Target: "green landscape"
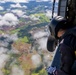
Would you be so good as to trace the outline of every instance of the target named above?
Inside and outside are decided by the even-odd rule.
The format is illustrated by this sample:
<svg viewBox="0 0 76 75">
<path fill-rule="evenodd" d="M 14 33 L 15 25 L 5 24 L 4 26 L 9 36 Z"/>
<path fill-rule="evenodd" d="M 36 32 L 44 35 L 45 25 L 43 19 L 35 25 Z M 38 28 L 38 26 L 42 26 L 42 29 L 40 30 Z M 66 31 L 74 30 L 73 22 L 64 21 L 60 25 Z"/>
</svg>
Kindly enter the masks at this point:
<svg viewBox="0 0 76 75">
<path fill-rule="evenodd" d="M 1 3 L 0 6 L 5 8 L 3 9 L 5 10 L 0 10 L 1 11 L 0 14 L 0 18 L 1 16 L 0 21 L 0 49 L 2 52 L 1 54 L 3 58 L 2 60 L 3 64 L 0 71 L 0 75 L 47 75 L 46 69 L 45 68 L 49 66 L 52 59 L 52 55 L 47 51 L 46 47 L 46 43 L 48 35 L 48 31 L 47 27 L 49 22 L 50 22 L 50 18 L 45 14 L 47 14 L 46 10 L 50 10 L 51 9 L 50 4 L 51 6 L 51 2 L 49 1 L 45 2 L 41 2 L 31 1 L 28 3 L 17 3 L 9 2 Z M 1 60 L 0 62 L 1 64 Z M 26 7 L 28 8 L 25 8 Z"/>
</svg>

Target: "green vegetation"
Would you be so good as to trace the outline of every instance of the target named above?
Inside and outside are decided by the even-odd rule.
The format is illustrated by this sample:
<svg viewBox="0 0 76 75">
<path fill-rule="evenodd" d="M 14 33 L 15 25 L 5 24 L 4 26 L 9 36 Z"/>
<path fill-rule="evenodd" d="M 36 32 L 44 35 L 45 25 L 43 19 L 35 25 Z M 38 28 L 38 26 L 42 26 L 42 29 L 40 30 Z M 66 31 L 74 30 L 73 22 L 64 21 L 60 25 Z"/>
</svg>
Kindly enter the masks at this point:
<svg viewBox="0 0 76 75">
<path fill-rule="evenodd" d="M 42 2 L 33 2 L 33 1 L 30 3 L 31 2 L 27 3 L 21 3 L 23 4 L 19 3 L 21 4 L 19 5 L 26 6 L 26 9 L 25 7 L 21 8 L 23 7 L 20 8 L 9 8 L 11 3 L 5 2 L 7 3 L 2 3 L 1 6 L 3 5 L 4 6 L 4 10 L 1 10 L 0 13 L 2 17 L 7 13 L 8 13 L 12 13 L 19 21 L 19 25 L 16 25 L 18 26 L 12 28 L 12 25 L 11 27 L 3 26 L 3 30 L 0 30 L 0 34 L 4 35 L 6 34 L 10 35 L 9 34 L 11 35 L 17 33 L 18 37 L 18 40 L 14 41 L 7 41 L 9 40 L 8 37 L 1 37 L 0 39 L 1 41 L 5 41 L 5 43 L 7 42 L 9 43 L 7 47 L 8 51 L 4 54 L 9 55 L 10 59 L 9 57 L 9 60 L 5 61 L 6 62 L 4 66 L 1 70 L 2 71 L 4 75 L 11 75 L 13 71 L 12 72 L 14 66 L 15 67 L 22 68 L 25 73 L 24 75 L 47 75 L 47 73 L 45 69 L 44 70 L 43 57 L 44 55 L 43 54 L 39 56 L 41 56 L 41 61 L 42 61 L 39 67 L 38 65 L 37 68 L 32 61 L 32 59 L 31 59 L 33 55 L 38 54 L 38 46 L 40 45 L 35 45 L 37 47 L 33 49 L 32 46 L 33 47 L 34 44 L 30 44 L 33 43 L 34 43 L 35 39 L 34 41 L 33 37 L 31 37 L 34 33 L 31 34 L 31 30 L 33 33 L 33 29 L 35 29 L 39 30 L 41 28 L 43 29 L 48 23 L 50 21 L 48 17 L 45 14 L 46 9 L 45 9 L 45 5 L 48 6 L 49 6 L 47 9 L 51 9 L 50 8 L 50 3 L 48 2 L 49 3 L 45 2 L 44 3 Z M 12 11 L 10 12 L 10 9 L 13 10 L 20 10 L 24 13 L 22 14 L 28 16 L 27 18 L 19 17 L 18 16 L 15 12 Z M 34 20 L 30 18 L 32 15 L 37 18 L 39 18 L 39 20 Z M 19 53 L 16 53 L 17 49 Z M 31 48 L 32 48 L 32 50 L 30 50 Z M 9 9 L 8 11 L 6 10 Z"/>
<path fill-rule="evenodd" d="M 40 70 L 38 73 L 34 73 L 31 75 L 48 75 L 45 69 Z"/>
<path fill-rule="evenodd" d="M 1 34 L 4 33 L 1 29 L 0 32 Z"/>
<path fill-rule="evenodd" d="M 47 75 L 47 72 L 44 67 L 42 63 L 40 66 L 38 66 L 34 71 L 33 69 L 32 75 Z"/>
<path fill-rule="evenodd" d="M 2 71 L 4 73 L 4 75 L 10 75 L 12 66 L 19 66 L 20 65 L 20 62 L 17 60 L 15 62 L 13 62 L 15 59 L 18 59 L 19 56 L 21 56 L 19 54 L 10 54 L 10 56 L 11 57 L 9 61 L 6 62 L 7 65 L 4 66 L 4 68 L 2 68 Z M 12 62 L 13 62 L 13 63 Z M 12 64 L 11 64 L 12 63 Z"/>
<path fill-rule="evenodd" d="M 4 68 L 3 67 L 2 71 L 4 74 L 5 75 L 9 75 L 10 74 L 10 70 L 8 70 Z"/>
<path fill-rule="evenodd" d="M 22 42 L 26 42 L 25 43 L 29 42 L 29 41 L 28 37 L 24 36 L 23 38 L 19 38 L 16 42 L 20 42 L 18 41 Z"/>
<path fill-rule="evenodd" d="M 19 31 L 21 29 L 18 28 L 9 32 L 11 32 L 11 34 L 13 34 Z"/>
<path fill-rule="evenodd" d="M 25 19 L 24 18 L 20 18 L 19 21 L 21 22 L 25 22 Z"/>
<path fill-rule="evenodd" d="M 22 26 L 21 26 L 15 29 L 10 31 L 11 34 L 17 33 L 18 32 L 24 28 L 29 27 L 26 25 Z"/>
<path fill-rule="evenodd" d="M 47 22 L 49 22 L 50 21 L 48 17 L 43 13 L 36 13 L 38 14 L 33 14 L 30 16 L 34 15 L 35 17 L 40 19 L 40 23 Z"/>
<path fill-rule="evenodd" d="M 29 24 L 26 28 L 26 26 L 20 29 L 18 33 L 18 37 L 20 38 L 24 38 L 26 35 L 28 38 L 32 35 L 29 33 L 31 25 L 30 27 Z"/>
<path fill-rule="evenodd" d="M 1 12 L 0 10 L 0 15 L 4 15 L 7 11 L 3 11 Z"/>
</svg>

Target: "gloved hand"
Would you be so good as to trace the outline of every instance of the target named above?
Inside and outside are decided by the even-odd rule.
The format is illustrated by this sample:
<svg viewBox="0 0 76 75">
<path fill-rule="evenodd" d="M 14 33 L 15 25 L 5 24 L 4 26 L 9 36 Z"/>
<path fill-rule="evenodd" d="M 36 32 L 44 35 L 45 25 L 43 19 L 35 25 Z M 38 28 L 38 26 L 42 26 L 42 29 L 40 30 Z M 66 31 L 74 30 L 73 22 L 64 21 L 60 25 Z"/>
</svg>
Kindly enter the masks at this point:
<svg viewBox="0 0 76 75">
<path fill-rule="evenodd" d="M 51 66 L 46 69 L 46 70 L 48 74 L 49 75 L 69 75 L 71 74 L 65 73 L 65 72 L 61 70 L 57 70 L 57 68 L 55 67 L 51 67 Z"/>
<path fill-rule="evenodd" d="M 52 66 L 48 67 L 47 70 L 46 68 L 48 75 L 56 75 L 56 67 L 50 67 Z"/>
</svg>

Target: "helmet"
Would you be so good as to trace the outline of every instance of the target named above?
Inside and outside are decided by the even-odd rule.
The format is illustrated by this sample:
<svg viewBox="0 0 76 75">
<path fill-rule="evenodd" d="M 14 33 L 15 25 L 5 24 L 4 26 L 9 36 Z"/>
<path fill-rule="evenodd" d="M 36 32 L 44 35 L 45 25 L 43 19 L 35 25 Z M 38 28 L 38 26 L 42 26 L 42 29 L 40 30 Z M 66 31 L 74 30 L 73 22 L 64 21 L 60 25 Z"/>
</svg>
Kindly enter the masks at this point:
<svg viewBox="0 0 76 75">
<path fill-rule="evenodd" d="M 49 29 L 52 35 L 56 37 L 54 38 L 58 38 L 57 35 L 58 31 L 61 29 L 66 29 L 67 28 L 66 25 L 67 27 L 66 23 L 67 23 L 66 19 L 61 16 L 57 16 L 53 18 L 49 24 Z"/>
</svg>

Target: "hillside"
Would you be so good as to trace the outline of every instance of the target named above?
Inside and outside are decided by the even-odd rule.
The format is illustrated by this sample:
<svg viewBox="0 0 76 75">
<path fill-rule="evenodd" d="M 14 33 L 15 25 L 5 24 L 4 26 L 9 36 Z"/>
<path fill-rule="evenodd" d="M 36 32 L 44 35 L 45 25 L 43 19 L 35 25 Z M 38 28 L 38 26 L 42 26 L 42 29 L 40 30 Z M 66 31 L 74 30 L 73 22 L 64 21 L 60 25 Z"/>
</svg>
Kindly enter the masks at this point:
<svg viewBox="0 0 76 75">
<path fill-rule="evenodd" d="M 45 69 L 46 66 L 47 68 L 50 64 L 52 60 L 52 57 L 53 53 L 48 52 L 46 48 L 47 40 L 48 34 L 49 36 L 48 27 L 47 28 L 49 21 L 50 23 L 51 13 L 51 9 L 52 1 L 48 1 L 50 0 L 46 1 L 38 1 L 40 2 L 35 1 L 31 1 L 23 3 L 18 2 L 14 2 L 8 1 L 0 2 L 0 63 L 4 65 L 0 65 L 0 75 L 47 75 L 47 73 Z"/>
</svg>

